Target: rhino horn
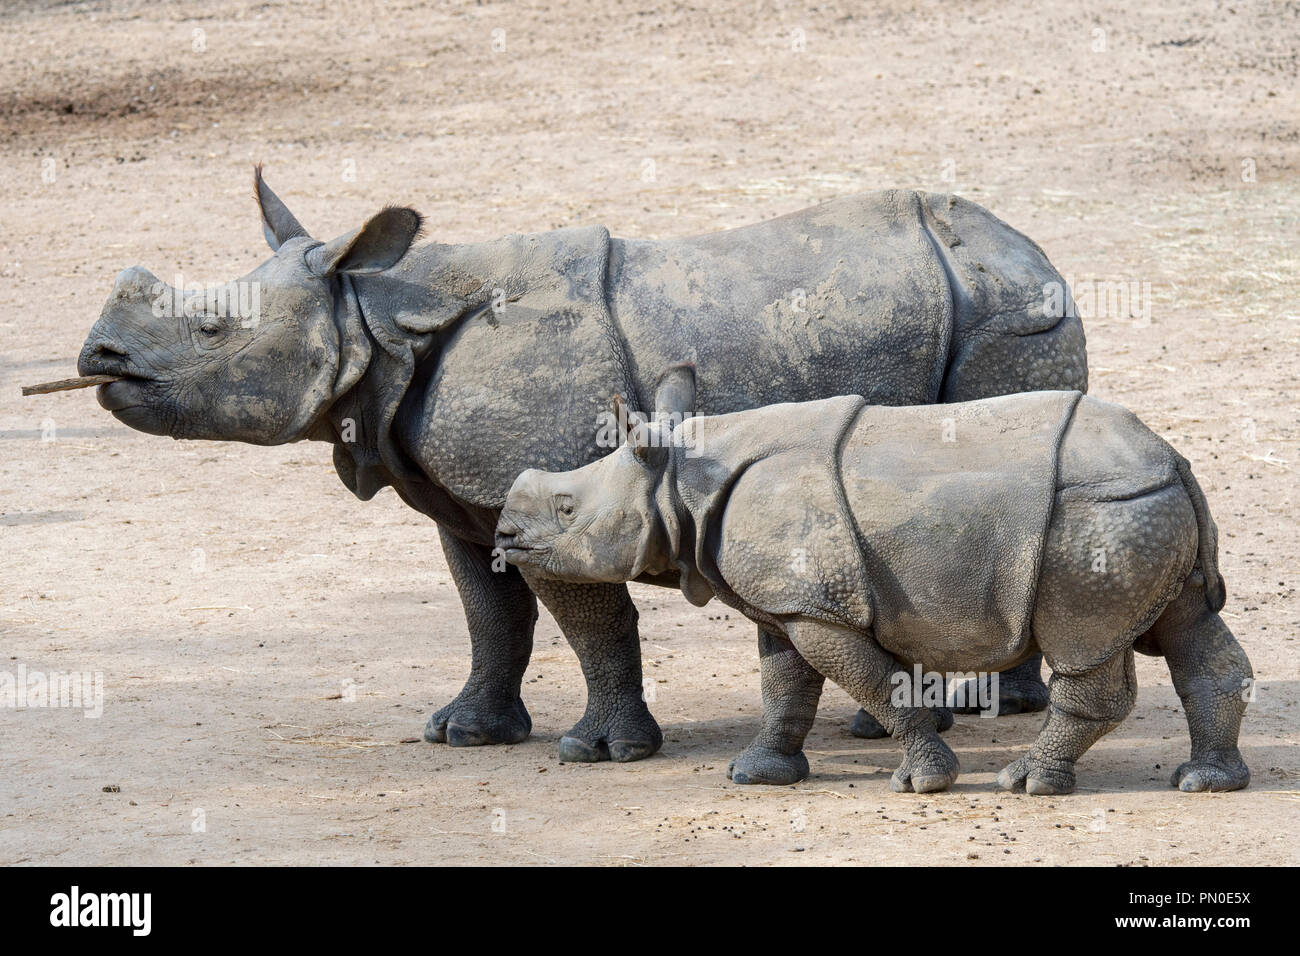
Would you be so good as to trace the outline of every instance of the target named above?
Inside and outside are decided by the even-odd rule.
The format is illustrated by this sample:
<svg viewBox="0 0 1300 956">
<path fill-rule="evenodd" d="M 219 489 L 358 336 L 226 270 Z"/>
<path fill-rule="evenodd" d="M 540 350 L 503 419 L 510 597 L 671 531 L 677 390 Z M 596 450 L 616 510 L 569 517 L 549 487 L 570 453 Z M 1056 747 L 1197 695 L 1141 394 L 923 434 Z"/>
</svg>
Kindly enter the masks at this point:
<svg viewBox="0 0 1300 956">
<path fill-rule="evenodd" d="M 255 191 L 260 210 L 265 238 L 273 251 L 291 239 L 308 236 L 307 232 L 284 204 L 265 182 L 262 176 L 262 164 L 255 165 Z"/>
</svg>

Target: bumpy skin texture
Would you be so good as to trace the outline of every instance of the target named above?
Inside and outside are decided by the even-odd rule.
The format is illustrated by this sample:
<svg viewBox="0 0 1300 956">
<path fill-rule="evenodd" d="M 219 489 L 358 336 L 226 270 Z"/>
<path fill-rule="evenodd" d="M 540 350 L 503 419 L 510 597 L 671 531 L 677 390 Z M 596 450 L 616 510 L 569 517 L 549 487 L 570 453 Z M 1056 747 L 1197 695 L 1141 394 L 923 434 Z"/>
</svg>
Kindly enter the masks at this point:
<svg viewBox="0 0 1300 956">
<path fill-rule="evenodd" d="M 627 445 L 592 465 L 563 473 L 523 471 L 508 494 L 496 537 L 509 562 L 568 581 L 617 581 L 676 568 L 686 598 L 699 605 L 716 596 L 760 625 L 766 711 L 763 732 L 729 769 L 735 783 L 788 783 L 808 773 L 800 748 L 811 723 L 824 674 L 843 686 L 903 747 L 903 761 L 890 782 L 895 791 L 942 791 L 957 778 L 957 759 L 938 737 L 939 713 L 895 692 L 912 665 L 943 675 L 1009 668 L 1040 649 L 1053 669 L 1047 721 L 1029 752 L 1001 771 L 999 785 L 1037 795 L 1066 794 L 1075 788 L 1075 764 L 1096 741 L 1128 716 L 1136 697 L 1133 650 L 1165 655 L 1187 713 L 1193 752 L 1172 779 L 1183 790 L 1237 789 L 1250 779 L 1236 744 L 1251 678 L 1250 664 L 1219 615 L 1225 592 L 1217 568 L 1217 530 L 1188 463 L 1127 410 L 1074 392 L 1038 392 L 943 406 L 883 408 L 849 396 L 627 430 Z"/>
<path fill-rule="evenodd" d="M 482 244 L 411 246 L 421 222 L 412 210 L 386 209 L 359 229 L 325 243 L 313 239 L 259 177 L 256 183 L 265 231 L 276 255 L 247 278 L 262 288 L 262 321 L 210 329 L 204 317 L 157 317 L 149 307 L 164 285 L 142 268 L 123 272 L 79 359 L 79 371 L 129 376 L 100 390 L 100 402 L 130 426 L 156 434 L 271 444 L 307 438 L 333 442 L 339 477 L 364 501 L 386 486 L 440 525 L 470 624 L 473 666 L 463 692 L 430 719 L 427 737 L 456 745 L 515 742 L 530 724 L 518 694 L 531 643 L 533 606 L 513 574 L 482 569 L 499 511 L 514 477 L 525 468 L 572 469 L 603 455 L 596 422 L 614 392 L 642 410 L 653 382 L 671 363 L 694 361 L 703 380 L 701 413 L 712 414 L 849 392 L 889 406 L 955 400 L 1040 388 L 1086 388 L 1085 344 L 1078 317 L 1044 314 L 1044 287 L 1064 283 L 1037 246 L 980 207 L 955 197 L 896 190 L 850 197 L 747 228 L 696 238 L 656 242 L 611 239 L 600 227 L 510 237 Z M 580 657 L 590 682 L 588 711 L 563 744 L 570 759 L 635 759 L 653 753 L 662 739 L 642 700 L 635 615 L 624 587 L 536 587 Z M 799 686 L 799 666 L 792 655 L 765 655 L 765 667 L 791 666 L 792 675 L 772 675 L 772 687 Z M 767 706 L 800 712 L 804 703 L 773 692 Z"/>
</svg>

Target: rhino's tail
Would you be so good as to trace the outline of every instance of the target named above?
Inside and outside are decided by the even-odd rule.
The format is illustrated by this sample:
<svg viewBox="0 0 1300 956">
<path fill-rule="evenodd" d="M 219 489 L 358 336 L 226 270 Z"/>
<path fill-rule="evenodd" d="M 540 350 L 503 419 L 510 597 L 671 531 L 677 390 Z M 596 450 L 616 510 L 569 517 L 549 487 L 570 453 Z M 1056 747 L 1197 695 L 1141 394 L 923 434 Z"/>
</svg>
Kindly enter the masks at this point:
<svg viewBox="0 0 1300 956">
<path fill-rule="evenodd" d="M 1207 604 L 1212 612 L 1218 613 L 1226 602 L 1226 587 L 1218 568 L 1217 526 L 1210 514 L 1207 502 L 1187 460 L 1180 455 L 1176 455 L 1177 471 L 1194 510 L 1198 532 L 1198 562 L 1205 581 L 1205 593 Z"/>
</svg>

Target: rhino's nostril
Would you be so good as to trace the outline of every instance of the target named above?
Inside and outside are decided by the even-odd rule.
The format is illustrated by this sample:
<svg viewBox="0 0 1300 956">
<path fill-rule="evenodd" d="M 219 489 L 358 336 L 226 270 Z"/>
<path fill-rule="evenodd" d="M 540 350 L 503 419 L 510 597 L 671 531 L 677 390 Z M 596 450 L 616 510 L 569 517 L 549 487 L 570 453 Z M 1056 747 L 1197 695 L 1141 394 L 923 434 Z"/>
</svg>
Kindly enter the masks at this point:
<svg viewBox="0 0 1300 956">
<path fill-rule="evenodd" d="M 83 375 L 98 374 L 117 374 L 123 372 L 128 360 L 128 354 L 125 348 L 115 341 L 97 334 L 86 343 L 78 359 L 78 372 Z"/>
</svg>

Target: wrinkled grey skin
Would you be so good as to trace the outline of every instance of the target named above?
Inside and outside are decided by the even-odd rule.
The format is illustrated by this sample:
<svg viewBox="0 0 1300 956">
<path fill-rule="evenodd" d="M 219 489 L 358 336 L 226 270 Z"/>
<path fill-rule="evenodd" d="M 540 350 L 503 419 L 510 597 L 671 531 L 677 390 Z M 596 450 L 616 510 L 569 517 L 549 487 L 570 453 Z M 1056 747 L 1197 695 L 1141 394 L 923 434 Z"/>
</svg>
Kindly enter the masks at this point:
<svg viewBox="0 0 1300 956">
<path fill-rule="evenodd" d="M 698 362 L 707 398 L 700 412 L 717 414 L 777 402 L 853 393 L 884 404 L 919 404 L 1033 389 L 1086 387 L 1085 339 L 1078 318 L 1043 316 L 1043 285 L 1062 281 L 1037 246 L 976 205 L 951 197 L 897 190 L 850 197 L 759 225 L 697 238 L 657 242 L 612 239 L 599 226 L 512 237 L 472 245 L 413 244 L 421 220 L 411 209 L 386 209 L 357 230 L 326 243 L 313 240 L 258 175 L 257 196 L 273 257 L 245 278 L 261 284 L 261 320 L 254 325 L 205 314 L 159 317 L 152 310 L 160 283 L 142 268 L 123 271 L 79 358 L 80 372 L 130 375 L 99 390 L 100 403 L 126 424 L 153 434 L 271 444 L 302 439 L 330 441 L 341 480 L 364 501 L 386 485 L 439 525 L 446 556 L 465 608 L 472 644 L 472 670 L 462 693 L 430 718 L 425 737 L 455 745 L 519 742 L 532 726 L 519 694 L 540 597 L 579 656 L 588 685 L 587 713 L 560 743 L 564 760 L 638 759 L 655 752 L 663 739 L 642 698 L 637 613 L 623 584 L 569 584 L 521 572 L 492 558 L 493 530 L 512 479 L 525 467 L 574 468 L 601 457 L 596 421 L 615 391 L 641 410 L 661 372 L 678 361 Z M 769 708 L 803 708 L 815 694 L 807 670 L 783 644 L 763 658 Z"/>
<path fill-rule="evenodd" d="M 771 724 L 730 767 L 732 779 L 747 783 L 753 768 L 808 766 L 802 751 L 823 674 L 844 687 L 901 743 L 904 760 L 890 781 L 894 791 L 928 792 L 947 789 L 958 776 L 958 759 L 939 738 L 935 711 L 891 699 L 893 680 L 917 662 L 938 673 L 997 671 L 1041 650 L 1053 670 L 1048 718 L 1032 747 L 997 776 L 1000 787 L 1040 795 L 1072 792 L 1075 761 L 1130 712 L 1136 697 L 1133 650 L 1165 657 L 1188 718 L 1192 757 L 1175 770 L 1171 784 L 1185 791 L 1239 790 L 1250 778 L 1236 745 L 1252 668 L 1221 616 L 1225 589 L 1217 568 L 1217 530 L 1187 462 L 1125 409 L 1076 394 L 1045 391 L 930 409 L 872 407 L 853 397 L 757 409 L 725 416 L 634 428 L 619 451 L 581 468 L 559 474 L 528 469 L 516 479 L 501 514 L 496 538 L 511 563 L 572 582 L 616 582 L 676 570 L 685 596 L 698 605 L 715 596 L 759 624 L 764 655 L 798 654 L 787 666 L 806 670 L 799 697 L 784 688 L 786 720 Z M 936 436 L 939 415 L 956 416 L 956 433 L 978 436 L 943 447 Z"/>
</svg>

